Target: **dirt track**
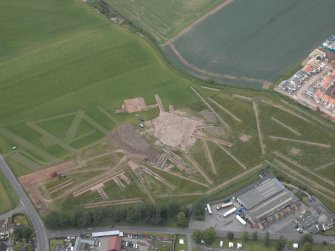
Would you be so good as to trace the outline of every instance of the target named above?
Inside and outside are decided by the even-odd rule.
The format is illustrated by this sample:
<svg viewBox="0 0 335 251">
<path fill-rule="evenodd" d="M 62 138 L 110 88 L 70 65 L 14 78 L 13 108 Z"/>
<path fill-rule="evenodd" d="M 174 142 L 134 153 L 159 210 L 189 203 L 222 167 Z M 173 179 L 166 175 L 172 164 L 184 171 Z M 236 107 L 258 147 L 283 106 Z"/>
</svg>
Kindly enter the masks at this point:
<svg viewBox="0 0 335 251">
<path fill-rule="evenodd" d="M 178 39 L 180 37 L 191 30 L 192 28 L 206 19 L 210 16 L 215 14 L 215 13 L 219 11 L 228 5 L 234 2 L 234 0 L 225 0 L 225 1 L 210 11 L 188 26 L 178 33 L 173 37 L 164 43 L 163 46 L 168 45 L 172 43 Z"/>
<path fill-rule="evenodd" d="M 275 140 L 279 140 L 293 142 L 299 143 L 303 144 L 316 146 L 324 148 L 329 148 L 332 146 L 330 145 L 316 142 L 304 141 L 300 140 L 292 139 L 282 137 L 272 136 L 268 136 L 272 139 Z"/>
<path fill-rule="evenodd" d="M 253 109 L 255 114 L 257 129 L 260 143 L 261 149 L 263 155 L 265 154 L 265 150 L 264 137 L 261 130 L 260 124 L 259 113 L 259 109 L 257 103 L 254 101 L 252 101 Z"/>
</svg>

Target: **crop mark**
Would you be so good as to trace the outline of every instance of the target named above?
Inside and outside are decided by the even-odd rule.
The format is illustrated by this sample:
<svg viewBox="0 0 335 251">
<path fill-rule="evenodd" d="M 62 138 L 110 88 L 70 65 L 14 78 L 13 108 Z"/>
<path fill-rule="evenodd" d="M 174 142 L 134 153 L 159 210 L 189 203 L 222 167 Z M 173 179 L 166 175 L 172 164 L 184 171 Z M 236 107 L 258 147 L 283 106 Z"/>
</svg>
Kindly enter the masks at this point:
<svg viewBox="0 0 335 251">
<path fill-rule="evenodd" d="M 247 167 L 234 156 L 222 146 L 221 145 L 216 143 L 217 147 L 218 146 L 230 157 L 244 169 L 247 169 Z"/>
<path fill-rule="evenodd" d="M 29 121 L 25 123 L 26 125 L 35 131 L 48 138 L 53 142 L 61 147 L 65 150 L 71 153 L 72 152 L 76 150 L 76 149 L 68 145 L 61 140 L 45 130 L 35 124 L 36 123 L 30 122 Z"/>
<path fill-rule="evenodd" d="M 117 120 L 107 111 L 102 107 L 101 106 L 97 106 L 96 108 L 107 117 L 113 122 L 116 124 L 118 124 Z"/>
<path fill-rule="evenodd" d="M 208 98 L 208 100 L 215 104 L 217 106 L 222 110 L 229 115 L 236 121 L 240 123 L 242 122 L 240 118 L 239 118 L 227 109 L 220 104 L 216 102 L 216 101 L 211 98 Z"/>
<path fill-rule="evenodd" d="M 75 115 L 68 129 L 64 138 L 64 142 L 69 144 L 76 134 L 77 131 L 80 125 L 83 118 L 84 112 L 83 110 L 79 110 Z"/>
<path fill-rule="evenodd" d="M 261 129 L 259 115 L 259 109 L 257 103 L 254 101 L 252 101 L 253 108 L 256 120 L 257 129 L 260 143 L 261 149 L 263 156 L 265 153 L 265 147 L 266 147 L 264 143 L 264 139 Z"/>
<path fill-rule="evenodd" d="M 272 120 L 284 128 L 288 130 L 298 136 L 302 136 L 301 135 L 299 132 L 287 125 L 273 117 L 271 117 Z"/>
<path fill-rule="evenodd" d="M 219 121 L 228 129 L 230 128 L 229 126 L 213 108 L 197 91 L 192 87 L 189 88 L 200 98 L 200 99 L 216 116 Z"/>
<path fill-rule="evenodd" d="M 316 146 L 324 148 L 330 148 L 331 146 L 332 145 L 326 144 L 315 142 L 305 141 L 301 140 L 291 139 L 282 137 L 274 136 L 270 135 L 272 136 L 269 136 L 271 139 L 276 140 L 286 141 L 298 143 L 309 145 Z"/>
<path fill-rule="evenodd" d="M 205 152 L 205 155 L 208 161 L 209 162 L 212 169 L 213 174 L 217 174 L 217 171 L 215 165 L 213 161 L 212 156 L 209 150 L 208 145 L 206 141 L 207 140 L 201 139 L 202 144 L 204 152 Z"/>
<path fill-rule="evenodd" d="M 2 134 L 2 136 L 8 139 L 14 143 L 23 147 L 31 152 L 37 156 L 47 161 L 51 161 L 55 159 L 57 159 L 56 158 L 47 152 L 40 148 L 32 144 L 28 141 L 15 134 L 9 130 L 5 128 L 0 128 L 0 134 Z"/>
</svg>

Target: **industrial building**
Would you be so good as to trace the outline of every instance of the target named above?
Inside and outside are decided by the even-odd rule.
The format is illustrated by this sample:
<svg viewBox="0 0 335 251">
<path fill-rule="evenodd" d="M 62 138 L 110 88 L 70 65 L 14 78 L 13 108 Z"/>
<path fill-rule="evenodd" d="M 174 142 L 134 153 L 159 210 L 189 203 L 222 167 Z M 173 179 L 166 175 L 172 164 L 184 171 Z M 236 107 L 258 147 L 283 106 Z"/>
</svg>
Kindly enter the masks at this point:
<svg viewBox="0 0 335 251">
<path fill-rule="evenodd" d="M 274 177 L 270 177 L 255 185 L 251 187 L 246 191 L 241 192 L 235 197 L 236 202 L 247 210 L 244 213 L 245 218 L 249 220 L 252 224 L 257 224 L 270 217 L 273 218 L 273 216 L 280 219 L 283 210 L 288 211 L 287 208 L 299 199 L 290 191 L 285 188 L 282 183 L 275 178 Z"/>
</svg>

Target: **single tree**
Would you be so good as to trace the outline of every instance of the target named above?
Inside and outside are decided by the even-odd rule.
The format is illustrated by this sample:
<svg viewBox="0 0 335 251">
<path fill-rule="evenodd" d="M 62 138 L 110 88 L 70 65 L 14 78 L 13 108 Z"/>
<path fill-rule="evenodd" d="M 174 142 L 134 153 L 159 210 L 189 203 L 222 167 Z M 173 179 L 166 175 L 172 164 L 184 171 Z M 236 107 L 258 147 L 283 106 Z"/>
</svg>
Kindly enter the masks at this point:
<svg viewBox="0 0 335 251">
<path fill-rule="evenodd" d="M 195 230 L 192 235 L 192 238 L 194 242 L 200 244 L 203 237 L 202 232 L 199 230 Z"/>
<path fill-rule="evenodd" d="M 281 238 L 277 240 L 276 239 L 275 246 L 276 251 L 281 251 L 284 247 L 286 244 L 286 239 L 282 236 L 279 237 Z"/>
<path fill-rule="evenodd" d="M 177 224 L 182 227 L 186 227 L 187 225 L 187 220 L 186 216 L 184 212 L 179 212 L 177 215 Z"/>
<path fill-rule="evenodd" d="M 301 238 L 301 242 L 302 244 L 309 243 L 313 243 L 313 239 L 312 235 L 308 234 L 304 234 Z"/>
<path fill-rule="evenodd" d="M 267 246 L 267 248 L 270 244 L 270 236 L 269 232 L 267 232 L 265 233 L 264 242 L 265 246 Z"/>
<path fill-rule="evenodd" d="M 249 233 L 246 231 L 242 233 L 242 240 L 243 242 L 247 242 L 249 239 Z"/>
<path fill-rule="evenodd" d="M 304 244 L 300 250 L 301 251 L 312 251 L 312 244 L 308 242 L 304 243 Z"/>
<path fill-rule="evenodd" d="M 258 235 L 256 231 L 254 233 L 253 231 L 252 237 L 254 241 L 257 241 L 258 237 Z"/>
<path fill-rule="evenodd" d="M 206 244 L 210 244 L 215 240 L 216 232 L 215 234 L 215 229 L 212 227 L 209 228 L 204 231 L 203 231 L 202 235 L 203 239 Z"/>
<path fill-rule="evenodd" d="M 232 240 L 234 239 L 234 233 L 230 232 L 228 232 L 227 235 L 227 239 L 231 241 Z"/>
</svg>

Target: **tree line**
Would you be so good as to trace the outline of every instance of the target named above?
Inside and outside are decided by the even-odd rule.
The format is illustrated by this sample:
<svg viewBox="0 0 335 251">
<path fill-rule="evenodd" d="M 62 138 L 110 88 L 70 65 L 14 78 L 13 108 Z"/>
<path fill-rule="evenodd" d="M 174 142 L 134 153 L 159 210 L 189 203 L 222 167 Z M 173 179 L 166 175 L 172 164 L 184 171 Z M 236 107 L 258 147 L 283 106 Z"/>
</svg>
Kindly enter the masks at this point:
<svg viewBox="0 0 335 251">
<path fill-rule="evenodd" d="M 191 210 L 181 206 L 174 202 L 170 202 L 158 205 L 146 204 L 139 204 L 130 206 L 103 208 L 85 209 L 77 209 L 73 211 L 52 212 L 45 216 L 44 221 L 47 227 L 51 229 L 58 229 L 75 227 L 76 228 L 96 226 L 102 225 L 107 223 L 114 224 L 141 224 L 160 225 L 164 225 L 168 222 L 174 221 L 179 226 L 186 227 L 191 213 Z"/>
</svg>

